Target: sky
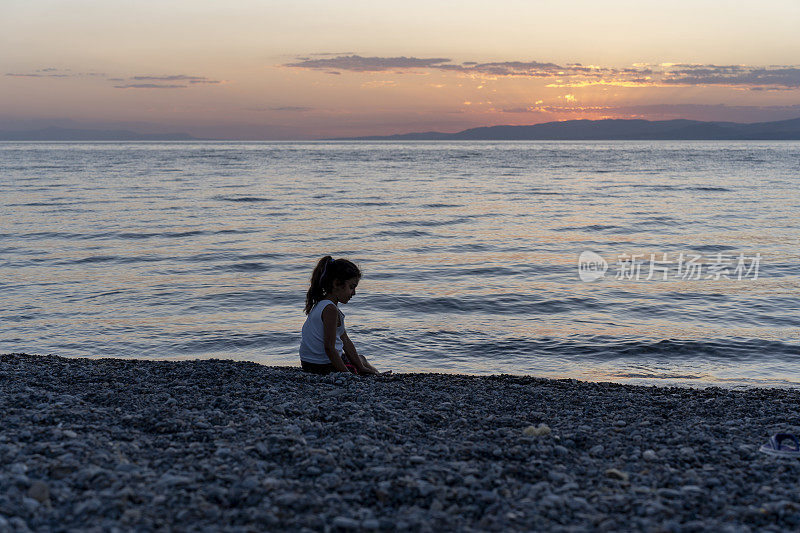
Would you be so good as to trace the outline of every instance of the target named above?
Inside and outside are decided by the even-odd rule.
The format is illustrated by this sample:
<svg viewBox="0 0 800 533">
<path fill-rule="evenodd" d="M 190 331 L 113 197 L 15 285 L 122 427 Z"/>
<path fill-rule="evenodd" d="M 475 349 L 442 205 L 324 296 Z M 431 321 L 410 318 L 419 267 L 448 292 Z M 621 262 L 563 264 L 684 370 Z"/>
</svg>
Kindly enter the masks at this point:
<svg viewBox="0 0 800 533">
<path fill-rule="evenodd" d="M 308 139 L 430 131 L 454 132 L 473 127 L 506 124 L 520 125 L 572 119 L 637 118 L 660 120 L 677 118 L 745 122 L 800 118 L 800 3 L 796 0 L 729 1 L 715 0 L 629 1 L 473 0 L 338 1 L 200 0 L 0 0 L 0 130 L 36 129 L 49 126 L 188 133 L 199 137 L 264 140 Z"/>
</svg>

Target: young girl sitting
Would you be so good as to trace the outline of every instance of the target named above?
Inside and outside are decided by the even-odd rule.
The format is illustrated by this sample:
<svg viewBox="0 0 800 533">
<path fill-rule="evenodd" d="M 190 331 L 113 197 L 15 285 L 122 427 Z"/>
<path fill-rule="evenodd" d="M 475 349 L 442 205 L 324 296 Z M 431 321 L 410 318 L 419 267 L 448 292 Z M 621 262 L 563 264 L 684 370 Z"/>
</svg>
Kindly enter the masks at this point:
<svg viewBox="0 0 800 533">
<path fill-rule="evenodd" d="M 302 370 L 318 374 L 327 374 L 331 372 L 352 372 L 358 374 L 378 374 L 377 370 L 369 364 L 365 358 L 357 353 L 344 328 L 344 315 L 338 307 L 339 302 L 345 304 L 355 295 L 356 287 L 361 277 L 361 272 L 355 264 L 348 260 L 342 258 L 334 260 L 329 256 L 325 256 L 318 262 L 311 276 L 310 288 L 307 293 L 305 311 L 307 318 L 302 328 L 302 336 L 299 352 Z"/>
</svg>

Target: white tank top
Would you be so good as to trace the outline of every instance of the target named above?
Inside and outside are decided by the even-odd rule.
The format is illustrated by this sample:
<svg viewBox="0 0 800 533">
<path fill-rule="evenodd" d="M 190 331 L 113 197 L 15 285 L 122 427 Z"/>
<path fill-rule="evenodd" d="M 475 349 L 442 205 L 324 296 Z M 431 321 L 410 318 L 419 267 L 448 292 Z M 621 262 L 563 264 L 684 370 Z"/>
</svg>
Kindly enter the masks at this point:
<svg viewBox="0 0 800 533">
<path fill-rule="evenodd" d="M 335 344 L 335 349 L 341 357 L 343 344 L 341 338 L 345 331 L 344 324 L 345 315 L 332 300 L 324 299 L 316 303 L 310 311 L 302 328 L 301 341 L 299 351 L 301 361 L 319 364 L 328 364 L 332 362 L 324 350 L 324 327 L 322 319 L 322 311 L 329 305 L 335 306 L 339 316 L 340 325 L 337 326 Z"/>
</svg>

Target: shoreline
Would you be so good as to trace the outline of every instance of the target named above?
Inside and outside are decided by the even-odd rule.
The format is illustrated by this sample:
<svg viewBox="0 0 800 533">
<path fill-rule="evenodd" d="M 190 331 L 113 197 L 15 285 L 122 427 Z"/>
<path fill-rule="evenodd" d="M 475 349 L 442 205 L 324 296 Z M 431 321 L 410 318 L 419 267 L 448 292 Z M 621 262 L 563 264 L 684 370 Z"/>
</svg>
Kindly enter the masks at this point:
<svg viewBox="0 0 800 533">
<path fill-rule="evenodd" d="M 568 373 L 564 374 L 542 374 L 523 372 L 466 372 L 454 369 L 434 368 L 401 368 L 393 368 L 395 375 L 438 375 L 472 377 L 498 377 L 533 378 L 551 381 L 574 381 L 584 383 L 605 383 L 641 387 L 669 388 L 674 387 L 701 390 L 711 388 L 720 388 L 726 390 L 743 391 L 753 389 L 763 389 L 800 390 L 800 383 L 783 378 L 739 378 L 735 377 L 721 378 L 676 374 L 662 376 L 652 375 L 627 375 L 608 373 L 599 370 L 581 375 Z M 108 359 L 128 361 L 175 362 L 208 361 L 227 361 L 239 363 L 254 363 L 264 367 L 282 370 L 300 369 L 299 358 L 295 364 L 287 360 L 275 362 L 266 362 L 251 358 L 223 359 L 216 355 L 204 356 L 144 356 L 140 357 L 101 355 L 66 355 L 24 353 L 23 355 L 37 357 L 55 357 L 67 359 L 85 359 L 94 361 Z M 21 355 L 17 353 L 10 355 Z"/>
<path fill-rule="evenodd" d="M 169 361 L 0 354 L 0 408 L 4 414 L 0 444 L 0 531 L 98 529 L 255 531 L 274 529 L 318 531 L 360 530 L 571 531 L 610 530 L 672 531 L 786 529 L 800 528 L 800 497 L 794 488 L 800 472 L 800 459 L 774 459 L 757 448 L 778 431 L 800 434 L 800 390 L 788 388 L 694 388 L 549 379 L 515 375 L 405 374 L 364 378 L 345 374 L 313 376 L 295 367 L 271 367 L 252 362 L 211 359 Z"/>
</svg>

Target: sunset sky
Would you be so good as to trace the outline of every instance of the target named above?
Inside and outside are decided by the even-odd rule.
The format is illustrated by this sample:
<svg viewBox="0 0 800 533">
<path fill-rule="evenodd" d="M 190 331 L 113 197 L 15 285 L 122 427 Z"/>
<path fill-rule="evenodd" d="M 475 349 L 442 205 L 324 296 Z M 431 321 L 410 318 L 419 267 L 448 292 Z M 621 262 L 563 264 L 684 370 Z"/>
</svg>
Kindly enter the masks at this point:
<svg viewBox="0 0 800 533">
<path fill-rule="evenodd" d="M 381 1 L 153 0 L 0 0 L 0 130 L 56 126 L 134 130 L 142 132 L 184 132 L 201 137 L 248 139 L 297 139 L 426 131 L 457 131 L 471 127 L 501 124 L 532 124 L 556 120 L 618 118 L 726 120 L 748 122 L 800 118 L 800 4 L 797 0 L 729 1 L 714 0 L 632 1 L 470 0 L 385 2 Z"/>
</svg>

